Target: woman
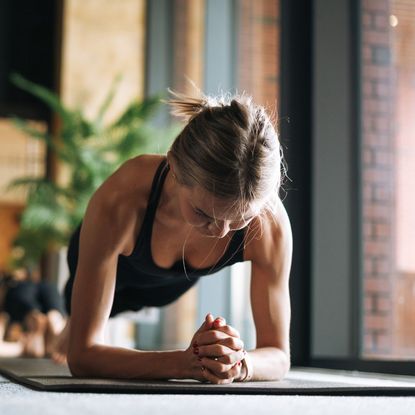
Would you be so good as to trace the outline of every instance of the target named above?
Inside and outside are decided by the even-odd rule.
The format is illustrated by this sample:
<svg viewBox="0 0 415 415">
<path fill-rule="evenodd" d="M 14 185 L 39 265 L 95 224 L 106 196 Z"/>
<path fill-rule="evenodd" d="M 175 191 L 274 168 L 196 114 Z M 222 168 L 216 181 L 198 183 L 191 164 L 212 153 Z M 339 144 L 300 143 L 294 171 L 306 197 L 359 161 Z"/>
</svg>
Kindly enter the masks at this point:
<svg viewBox="0 0 415 415">
<path fill-rule="evenodd" d="M 187 124 L 172 145 L 167 155 L 143 155 L 128 161 L 103 183 L 90 200 L 82 226 L 72 236 L 68 254 L 68 261 L 71 275 L 65 291 L 70 317 L 54 360 L 64 359 L 66 338 L 68 342 L 68 365 L 74 376 L 95 376 L 148 379 L 189 378 L 220 384 L 236 381 L 282 379 L 290 368 L 289 345 L 290 306 L 288 282 L 291 263 L 292 240 L 288 217 L 278 196 L 281 180 L 281 159 L 278 138 L 266 111 L 245 96 L 236 96 L 231 99 L 192 98 L 175 93 L 172 101 L 173 113 L 185 119 Z M 145 306 L 161 306 L 171 303 L 196 283 L 199 278 L 239 261 L 252 261 L 251 303 L 257 335 L 257 348 L 247 353 L 237 330 L 209 314 L 186 350 L 162 351 L 141 351 L 106 346 L 103 342 L 103 331 L 108 318 L 124 310 L 137 310 Z"/>
</svg>

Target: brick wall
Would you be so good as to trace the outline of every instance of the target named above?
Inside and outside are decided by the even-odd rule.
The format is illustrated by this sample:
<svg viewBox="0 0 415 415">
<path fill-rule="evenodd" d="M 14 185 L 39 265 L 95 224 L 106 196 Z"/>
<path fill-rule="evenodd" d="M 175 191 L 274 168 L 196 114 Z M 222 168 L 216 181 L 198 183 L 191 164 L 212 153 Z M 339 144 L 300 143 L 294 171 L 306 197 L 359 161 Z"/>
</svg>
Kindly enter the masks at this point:
<svg viewBox="0 0 415 415">
<path fill-rule="evenodd" d="M 362 0 L 362 137 L 363 223 L 363 255 L 364 261 L 363 302 L 363 329 L 364 333 L 363 354 L 366 357 L 392 354 L 393 342 L 393 276 L 395 272 L 395 211 L 394 206 L 395 194 L 393 161 L 395 149 L 394 142 L 393 107 L 394 93 L 391 60 L 391 27 L 389 21 L 391 4 L 389 0 Z"/>
<path fill-rule="evenodd" d="M 395 73 L 395 88 L 396 92 L 395 111 L 396 175 L 396 251 L 397 255 L 396 262 L 397 267 L 394 279 L 394 324 L 393 328 L 394 348 L 395 355 L 405 358 L 415 358 L 415 338 L 413 331 L 415 320 L 415 257 L 414 253 L 415 233 L 415 193 L 413 189 L 413 183 L 415 176 L 415 53 L 415 2 L 411 0 L 393 0 L 392 13 L 396 18 L 396 26 L 393 31 L 393 57 Z"/>
<path fill-rule="evenodd" d="M 415 257 L 413 250 L 415 239 L 415 193 L 412 189 L 415 175 L 415 142 L 414 138 L 415 124 L 415 2 L 411 0 L 363 0 L 363 30 L 363 68 L 363 191 L 364 249 L 364 339 L 363 352 L 366 357 L 415 358 L 415 337 L 412 330 L 415 320 Z"/>
</svg>

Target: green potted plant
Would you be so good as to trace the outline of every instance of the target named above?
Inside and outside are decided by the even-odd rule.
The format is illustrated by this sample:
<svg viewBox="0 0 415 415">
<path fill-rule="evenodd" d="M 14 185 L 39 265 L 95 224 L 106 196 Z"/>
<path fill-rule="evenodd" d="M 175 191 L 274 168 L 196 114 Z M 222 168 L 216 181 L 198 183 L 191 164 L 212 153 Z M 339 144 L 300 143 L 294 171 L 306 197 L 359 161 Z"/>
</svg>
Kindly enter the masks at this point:
<svg viewBox="0 0 415 415">
<path fill-rule="evenodd" d="M 67 108 L 53 92 L 14 73 L 10 79 L 18 87 L 34 95 L 41 100 L 60 118 L 58 136 L 52 137 L 49 132 L 41 132 L 31 127 L 26 120 L 15 118 L 14 122 L 18 128 L 35 139 L 44 141 L 49 149 L 64 166 L 67 178 L 64 184 L 54 182 L 48 178 L 24 177 L 13 181 L 9 187 L 24 186 L 28 191 L 27 204 L 22 214 L 20 228 L 14 243 L 12 267 L 37 267 L 41 256 L 48 251 L 55 251 L 67 245 L 70 236 L 82 219 L 88 202 L 92 194 L 104 180 L 126 160 L 141 153 L 150 152 L 165 152 L 173 137 L 178 131 L 176 125 L 160 129 L 152 126 L 150 120 L 159 106 L 160 97 L 152 97 L 139 101 L 131 102 L 115 121 L 105 124 L 104 118 L 114 96 L 119 77 L 114 83 L 94 119 L 89 121 L 81 111 Z"/>
</svg>

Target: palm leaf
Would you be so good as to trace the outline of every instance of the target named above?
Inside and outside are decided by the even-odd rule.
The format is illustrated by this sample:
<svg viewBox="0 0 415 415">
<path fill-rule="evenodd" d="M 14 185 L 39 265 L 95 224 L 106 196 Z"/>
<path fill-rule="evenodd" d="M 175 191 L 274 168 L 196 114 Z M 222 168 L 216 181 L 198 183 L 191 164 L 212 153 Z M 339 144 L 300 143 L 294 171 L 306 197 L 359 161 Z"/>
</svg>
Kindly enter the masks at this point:
<svg viewBox="0 0 415 415">
<path fill-rule="evenodd" d="M 121 74 L 117 75 L 112 84 L 108 93 L 99 109 L 96 117 L 94 121 L 94 123 L 96 127 L 96 131 L 99 133 L 101 132 L 102 128 L 103 119 L 114 98 L 120 82 L 122 79 L 122 77 Z"/>
<path fill-rule="evenodd" d="M 114 97 L 120 77 L 116 78 L 98 111 L 97 116 L 92 122 L 85 118 L 82 110 L 68 110 L 54 93 L 15 74 L 11 77 L 16 85 L 38 97 L 62 118 L 59 135 L 56 139 L 48 134 L 39 132 L 24 121 L 16 118 L 15 122 L 18 127 L 35 139 L 45 141 L 49 147 L 66 166 L 68 170 L 68 179 L 64 185 L 58 185 L 44 178 L 24 177 L 13 181 L 8 187 L 26 187 L 29 191 L 27 205 L 22 215 L 21 226 L 14 245 L 19 246 L 24 250 L 24 255 L 17 260 L 22 264 L 34 263 L 39 260 L 40 256 L 51 247 L 67 244 L 72 231 L 78 226 L 83 217 L 90 198 L 94 192 L 110 174 L 131 156 L 145 152 L 152 147 L 165 148 L 170 139 L 169 134 L 159 133 L 149 125 L 148 120 L 159 104 L 159 97 L 148 98 L 141 102 L 135 101 L 129 104 L 119 118 L 108 126 L 103 126 L 103 119 Z M 157 136 L 157 143 L 153 140 Z"/>
<path fill-rule="evenodd" d="M 13 84 L 37 97 L 43 102 L 47 105 L 55 112 L 60 115 L 63 121 L 67 122 L 70 117 L 70 113 L 62 104 L 58 96 L 51 91 L 44 87 L 40 85 L 34 83 L 28 80 L 19 74 L 15 73 L 10 74 L 10 79 Z"/>
<path fill-rule="evenodd" d="M 38 129 L 31 127 L 27 121 L 17 117 L 13 117 L 11 118 L 15 126 L 20 130 L 31 137 L 38 140 L 45 141 L 46 145 L 53 149 L 55 149 L 55 145 L 54 144 L 51 136 L 46 132 L 39 131 Z"/>
<path fill-rule="evenodd" d="M 155 97 L 150 97 L 140 102 L 136 101 L 131 103 L 127 108 L 123 114 L 109 127 L 110 130 L 121 127 L 124 128 L 128 128 L 133 124 L 144 120 L 154 113 L 156 109 L 160 103 L 160 96 L 153 96 Z"/>
<path fill-rule="evenodd" d="M 7 186 L 6 190 L 11 190 L 22 187 L 26 188 L 30 193 L 44 192 L 48 192 L 57 196 L 69 197 L 71 194 L 68 190 L 44 178 L 28 177 L 21 177 L 23 178 L 16 179 L 10 182 Z"/>
</svg>

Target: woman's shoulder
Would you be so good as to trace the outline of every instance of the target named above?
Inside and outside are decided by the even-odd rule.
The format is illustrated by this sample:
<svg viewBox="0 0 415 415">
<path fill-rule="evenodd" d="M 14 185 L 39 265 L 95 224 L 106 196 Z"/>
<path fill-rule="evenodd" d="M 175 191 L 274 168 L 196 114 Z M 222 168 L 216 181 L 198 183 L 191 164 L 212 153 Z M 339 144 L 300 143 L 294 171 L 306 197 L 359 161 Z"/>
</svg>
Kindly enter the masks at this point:
<svg viewBox="0 0 415 415">
<path fill-rule="evenodd" d="M 142 154 L 137 156 L 126 161 L 120 168 L 121 169 L 125 168 L 126 169 L 135 169 L 140 170 L 142 174 L 151 173 L 151 170 L 156 170 L 162 161 L 166 160 L 166 156 L 161 154 Z M 154 174 L 149 174 L 152 176 Z"/>
<path fill-rule="evenodd" d="M 150 154 L 143 154 L 128 160 L 124 163 L 108 178 L 107 182 L 117 187 L 118 189 L 131 190 L 146 188 L 150 185 L 150 186 L 156 170 L 162 161 L 162 160 L 166 158 L 164 155 Z"/>
<path fill-rule="evenodd" d="M 251 221 L 248 227 L 245 238 L 245 250 L 244 259 L 254 261 L 260 263 L 271 263 L 284 251 L 291 251 L 292 241 L 292 232 L 289 218 L 283 203 L 279 200 L 274 212 L 266 211 L 260 216 Z"/>
<path fill-rule="evenodd" d="M 96 192 L 96 197 L 106 202 L 107 206 L 117 206 L 126 202 L 130 201 L 135 204 L 139 204 L 140 200 L 146 201 L 150 192 L 155 172 L 165 156 L 161 155 L 144 154 L 128 160 L 117 169 L 102 185 Z"/>
<path fill-rule="evenodd" d="M 154 175 L 163 158 L 161 155 L 141 155 L 127 161 L 116 170 L 98 189 L 92 197 L 89 203 L 86 214 L 85 220 L 92 221 L 95 225 L 91 228 L 96 229 L 98 225 L 106 228 L 113 236 L 124 240 L 124 249 L 130 249 L 136 236 L 137 229 L 139 229 L 146 209 L 149 196 Z"/>
</svg>

